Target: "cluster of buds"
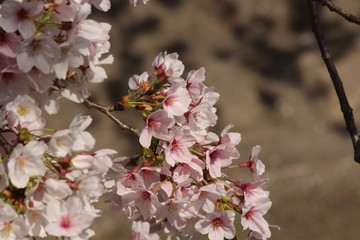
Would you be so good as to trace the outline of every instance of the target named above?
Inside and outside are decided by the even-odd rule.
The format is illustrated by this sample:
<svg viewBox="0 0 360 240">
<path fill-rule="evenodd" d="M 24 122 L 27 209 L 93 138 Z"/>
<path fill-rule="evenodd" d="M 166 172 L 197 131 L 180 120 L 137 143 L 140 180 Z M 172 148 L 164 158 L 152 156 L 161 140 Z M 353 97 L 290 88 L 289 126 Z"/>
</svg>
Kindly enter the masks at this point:
<svg viewBox="0 0 360 240">
<path fill-rule="evenodd" d="M 110 7 L 110 0 L 41 0 L 24 1 L 14 0 L 5 0 L 1 5 L 0 14 L 0 104 L 5 104 L 12 100 L 18 95 L 29 95 L 42 105 L 48 113 L 55 114 L 58 110 L 58 100 L 63 97 L 79 103 L 84 101 L 90 94 L 88 90 L 88 82 L 95 83 L 101 82 L 107 77 L 102 65 L 112 63 L 114 58 L 110 55 L 103 59 L 104 54 L 109 52 L 109 31 L 112 25 L 105 23 L 100 23 L 86 18 L 91 12 L 91 4 L 103 11 L 107 11 Z"/>
<path fill-rule="evenodd" d="M 103 182 L 108 171 L 112 164 L 110 156 L 117 153 L 113 150 L 105 149 L 90 153 L 96 141 L 86 129 L 93 120 L 88 116 L 77 115 L 71 123 L 68 129 L 57 130 L 44 128 L 45 122 L 41 115 L 41 111 L 32 98 L 27 95 L 20 95 L 0 110 L 0 209 L 0 239 L 25 239 L 31 237 L 61 236 L 73 239 L 87 239 L 94 234 L 89 228 L 94 218 L 99 215 L 99 211 L 93 207 L 93 203 L 98 201 L 99 197 L 104 193 Z"/>
<path fill-rule="evenodd" d="M 260 146 L 253 147 L 249 160 L 232 165 L 234 159 L 238 159 L 240 155 L 236 148 L 241 139 L 240 133 L 231 132 L 232 125 L 225 126 L 219 137 L 208 129 L 216 125 L 217 119 L 215 104 L 220 96 L 212 87 L 204 86 L 205 74 L 204 68 L 189 72 L 186 78 L 182 78 L 184 66 L 176 53 L 169 54 L 165 53 L 158 54 L 153 63 L 154 70 L 152 74 L 145 72 L 129 79 L 129 94 L 121 98 L 118 104 L 118 109 L 133 108 L 139 111 L 145 120 L 145 125 L 140 134 L 139 140 L 143 151 L 135 157 L 121 157 L 114 160 L 113 170 L 119 173 L 115 180 L 108 182 L 107 185 L 113 193 L 110 200 L 112 208 L 124 211 L 134 225 L 133 229 L 138 229 L 139 224 L 149 223 L 152 229 L 162 229 L 169 235 L 193 238 L 198 234 L 207 234 L 210 240 L 233 239 L 236 233 L 234 223 L 237 215 L 244 229 L 250 228 L 249 239 L 268 239 L 271 235 L 269 225 L 263 217 L 271 206 L 268 192 L 261 188 L 269 180 L 260 178 L 265 169 L 264 165 L 258 158 Z M 236 167 L 249 169 L 253 177 L 251 182 L 231 180 L 222 170 Z"/>
</svg>

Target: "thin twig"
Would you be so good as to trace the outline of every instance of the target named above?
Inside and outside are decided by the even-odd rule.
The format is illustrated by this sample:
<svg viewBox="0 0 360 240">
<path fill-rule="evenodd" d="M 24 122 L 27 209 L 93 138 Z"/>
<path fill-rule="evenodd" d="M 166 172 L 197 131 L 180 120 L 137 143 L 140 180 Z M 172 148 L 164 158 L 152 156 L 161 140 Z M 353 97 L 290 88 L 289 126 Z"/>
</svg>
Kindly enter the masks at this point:
<svg viewBox="0 0 360 240">
<path fill-rule="evenodd" d="M 114 107 L 110 107 L 101 105 L 90 101 L 91 100 L 86 99 L 84 102 L 85 105 L 89 108 L 93 108 L 103 113 L 112 120 L 123 130 L 129 131 L 130 132 L 138 137 L 140 135 L 138 130 L 133 128 L 126 124 L 122 122 L 109 112 L 112 111 L 114 111 Z"/>
<path fill-rule="evenodd" d="M 354 158 L 356 162 L 360 163 L 360 146 L 359 135 L 355 124 L 354 117 L 352 111 L 353 111 L 349 103 L 340 77 L 333 62 L 332 58 L 329 51 L 326 46 L 323 35 L 320 28 L 318 17 L 317 8 L 317 4 L 316 0 L 307 0 L 312 25 L 312 29 L 316 38 L 318 45 L 320 49 L 323 60 L 326 65 L 338 97 L 343 115 L 346 125 L 347 130 L 351 137 L 353 145 L 354 151 Z"/>
<path fill-rule="evenodd" d="M 347 20 L 347 21 L 360 25 L 360 18 L 347 12 L 341 8 L 335 5 L 332 1 L 328 0 L 316 0 L 319 2 L 323 5 L 327 7 L 328 7 L 329 10 L 335 12 Z"/>
</svg>

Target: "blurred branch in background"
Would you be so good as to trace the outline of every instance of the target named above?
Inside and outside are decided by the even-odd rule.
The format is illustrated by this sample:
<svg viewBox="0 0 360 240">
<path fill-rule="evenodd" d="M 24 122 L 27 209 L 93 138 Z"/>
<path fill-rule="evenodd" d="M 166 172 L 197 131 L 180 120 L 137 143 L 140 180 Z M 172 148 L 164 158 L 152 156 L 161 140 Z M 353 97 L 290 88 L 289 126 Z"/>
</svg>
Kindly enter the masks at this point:
<svg viewBox="0 0 360 240">
<path fill-rule="evenodd" d="M 339 8 L 334 5 L 329 1 L 325 0 L 307 0 L 308 5 L 311 19 L 312 29 L 316 38 L 318 45 L 320 49 L 323 60 L 327 68 L 329 73 L 338 97 L 345 122 L 347 130 L 351 137 L 353 145 L 354 153 L 354 158 L 356 162 L 360 163 L 360 146 L 359 135 L 355 123 L 352 109 L 349 103 L 343 86 L 342 81 L 337 71 L 329 51 L 325 43 L 324 37 L 321 30 L 319 23 L 318 10 L 318 1 L 322 4 L 327 6 L 330 10 L 336 12 L 342 16 L 347 20 L 358 24 L 360 23 L 360 19 L 350 14 L 348 14 L 340 8 Z"/>
<path fill-rule="evenodd" d="M 335 12 L 347 20 L 347 21 L 360 25 L 360 18 L 356 16 L 346 12 L 345 10 L 335 5 L 332 1 L 326 0 L 316 0 L 319 2 L 323 5 L 329 8 L 329 10 Z"/>
</svg>

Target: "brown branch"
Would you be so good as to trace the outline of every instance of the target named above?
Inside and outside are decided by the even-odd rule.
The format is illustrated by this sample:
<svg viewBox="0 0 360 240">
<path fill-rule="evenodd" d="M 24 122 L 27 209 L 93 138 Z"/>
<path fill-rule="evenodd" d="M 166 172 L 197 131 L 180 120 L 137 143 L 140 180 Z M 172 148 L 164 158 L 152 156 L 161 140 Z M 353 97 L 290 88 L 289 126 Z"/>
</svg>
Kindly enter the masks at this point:
<svg viewBox="0 0 360 240">
<path fill-rule="evenodd" d="M 328 49 L 326 46 L 324 38 L 320 28 L 318 17 L 317 8 L 318 6 L 316 0 L 307 0 L 308 5 L 311 19 L 312 29 L 316 38 L 319 47 L 321 52 L 322 58 L 326 66 L 329 73 L 338 97 L 341 108 L 345 122 L 347 130 L 349 133 L 352 140 L 354 152 L 354 158 L 356 162 L 360 163 L 360 146 L 359 135 L 355 124 L 354 117 L 352 111 L 353 111 L 349 103 L 340 77 L 333 62 L 332 58 Z"/>
<path fill-rule="evenodd" d="M 138 137 L 139 137 L 139 130 L 133 128 L 126 124 L 122 122 L 109 112 L 116 110 L 115 109 L 115 107 L 111 106 L 105 106 L 89 101 L 91 100 L 86 99 L 84 102 L 85 105 L 89 108 L 93 108 L 103 113 L 112 120 L 123 130 L 129 131 L 130 132 Z"/>
<path fill-rule="evenodd" d="M 329 10 L 334 12 L 346 19 L 347 21 L 360 25 L 360 18 L 347 12 L 341 8 L 337 6 L 330 0 L 316 0 L 319 2 L 323 5 L 327 7 L 328 7 Z"/>
</svg>

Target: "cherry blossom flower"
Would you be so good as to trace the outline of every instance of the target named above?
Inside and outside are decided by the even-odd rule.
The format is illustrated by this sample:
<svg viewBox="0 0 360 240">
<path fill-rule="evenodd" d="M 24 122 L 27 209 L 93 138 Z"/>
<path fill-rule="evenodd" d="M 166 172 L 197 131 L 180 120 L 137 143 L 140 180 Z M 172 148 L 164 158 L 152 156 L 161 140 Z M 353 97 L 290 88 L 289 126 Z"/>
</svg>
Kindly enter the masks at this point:
<svg viewBox="0 0 360 240">
<path fill-rule="evenodd" d="M 153 65 L 155 69 L 158 74 L 165 74 L 165 75 L 170 83 L 177 83 L 177 82 L 179 78 L 182 74 L 184 70 L 184 64 L 179 60 L 178 59 L 178 54 L 176 53 L 167 54 L 167 52 L 163 52 L 165 53 L 159 53 L 157 57 L 153 60 Z M 136 0 L 137 3 L 140 0 Z M 140 1 L 144 2 L 144 0 Z"/>
<path fill-rule="evenodd" d="M 80 114 L 76 115 L 70 124 L 69 128 L 71 132 L 71 134 L 74 140 L 74 142 L 72 146 L 72 149 L 76 151 L 86 151 L 90 150 L 94 147 L 95 143 L 95 140 L 89 132 L 85 131 L 84 130 L 91 124 L 92 120 L 93 119 L 89 116 L 84 116 Z"/>
<path fill-rule="evenodd" d="M 206 152 L 206 167 L 209 171 L 210 175 L 215 178 L 222 176 L 221 169 L 223 167 L 229 166 L 232 162 L 232 159 L 237 158 L 240 156 L 240 155 L 236 149 L 230 144 L 221 144 Z"/>
<path fill-rule="evenodd" d="M 247 162 L 240 163 L 240 166 L 243 167 L 249 167 L 253 176 L 255 180 L 259 180 L 261 175 L 265 172 L 265 166 L 262 162 L 262 161 L 258 159 L 258 155 L 260 151 L 261 147 L 258 145 L 257 145 L 252 148 L 252 152 L 250 156 L 249 161 Z"/>
<path fill-rule="evenodd" d="M 22 188 L 26 187 L 30 177 L 35 176 L 42 176 L 46 171 L 45 166 L 43 162 L 42 157 L 44 153 L 47 148 L 46 144 L 43 142 L 35 141 L 31 141 L 24 146 L 22 143 L 17 144 L 10 156 L 8 164 L 9 172 L 9 177 L 12 184 L 18 188 Z"/>
<path fill-rule="evenodd" d="M 188 148 L 195 144 L 196 141 L 195 138 L 188 134 L 181 128 L 177 127 L 178 128 L 175 127 L 170 131 L 169 136 L 169 143 L 167 147 L 165 149 L 165 158 L 168 163 L 172 166 L 173 166 L 178 162 L 184 163 L 188 163 L 192 160 L 193 156 L 192 155 L 189 151 Z"/>
<path fill-rule="evenodd" d="M 97 202 L 99 197 L 104 193 L 104 188 L 102 185 L 102 180 L 100 177 L 100 175 L 93 172 L 89 172 L 88 174 L 83 174 L 79 176 L 76 180 L 76 182 L 78 185 L 78 193 L 81 193 L 82 196 L 87 198 L 94 202 Z"/>
<path fill-rule="evenodd" d="M 166 97 L 163 102 L 163 108 L 169 113 L 174 116 L 180 116 L 184 114 L 184 113 L 188 111 L 189 103 L 190 105 L 191 101 L 188 91 L 185 88 L 181 87 L 176 87 L 171 90 L 170 89 Z"/>
<path fill-rule="evenodd" d="M 69 68 L 76 68 L 83 64 L 84 62 L 84 56 L 81 54 L 81 50 L 89 48 L 90 44 L 90 42 L 82 37 L 76 36 L 72 38 L 71 38 L 67 41 L 61 44 L 60 45 L 61 54 L 59 58 L 58 57 L 54 63 L 54 70 L 58 79 L 66 79 Z"/>
<path fill-rule="evenodd" d="M 53 65 L 58 58 L 59 58 L 61 53 L 59 45 L 53 40 L 53 36 L 50 34 L 42 34 L 40 35 L 36 35 L 26 39 L 18 46 L 17 53 L 17 62 L 19 69 L 24 72 L 28 72 L 34 67 L 38 68 L 42 72 L 45 74 L 50 74 L 53 70 Z"/>
<path fill-rule="evenodd" d="M 9 111 L 16 116 L 16 118 L 21 122 L 19 123 L 31 122 L 35 121 L 40 118 L 41 114 L 41 112 L 40 108 L 36 106 L 35 101 L 27 95 L 20 96 L 20 95 L 15 98 L 15 100 L 11 102 L 6 105 L 6 110 Z"/>
<path fill-rule="evenodd" d="M 205 79 L 205 69 L 203 68 L 201 68 L 195 71 L 190 71 L 187 76 L 186 83 L 187 83 L 186 87 L 189 92 L 192 99 L 196 102 L 198 102 L 200 97 L 202 96 L 204 92 L 205 86 L 203 83 L 203 82 Z"/>
<path fill-rule="evenodd" d="M 195 228 L 202 234 L 208 234 L 209 239 L 212 240 L 220 240 L 225 238 L 228 239 L 233 239 L 235 236 L 236 231 L 234 226 L 235 214 L 233 211 L 228 211 L 218 212 L 218 211 L 208 215 L 205 218 L 196 223 Z"/>
<path fill-rule="evenodd" d="M 149 115 L 146 121 L 145 126 L 140 135 L 139 141 L 143 147 L 149 147 L 151 143 L 152 136 L 163 140 L 167 140 L 168 138 L 168 129 L 175 125 L 175 120 L 164 110 L 159 110 Z"/>
<path fill-rule="evenodd" d="M 31 203 L 31 206 L 28 206 L 28 209 L 25 214 L 25 221 L 27 225 L 28 226 L 29 226 L 28 234 L 31 236 L 36 237 L 41 237 L 43 238 L 47 236 L 47 234 L 45 230 L 45 227 L 48 223 L 46 216 L 45 209 L 46 209 L 44 204 L 40 202 L 35 201 Z"/>
<path fill-rule="evenodd" d="M 203 170 L 205 167 L 205 163 L 199 159 L 197 158 L 192 158 L 192 160 L 188 163 L 178 163 L 173 173 L 173 178 L 175 182 L 180 183 L 184 182 L 185 181 L 190 177 L 196 180 L 197 181 L 201 181 L 203 178 Z"/>
<path fill-rule="evenodd" d="M 271 233 L 269 229 L 269 225 L 263 217 L 264 214 L 268 211 L 271 206 L 271 201 L 267 198 L 259 198 L 254 201 L 245 203 L 245 204 L 242 211 L 241 224 L 243 225 L 244 229 L 244 230 L 248 228 L 251 230 L 255 231 L 262 235 L 262 239 L 266 239 L 270 238 L 271 234 Z"/>
<path fill-rule="evenodd" d="M 202 208 L 205 212 L 209 213 L 213 213 L 215 209 L 215 204 L 219 198 L 220 200 L 222 196 L 226 194 L 223 184 L 222 184 L 218 182 L 217 183 L 213 183 L 206 185 L 203 186 L 198 189 L 197 193 L 195 193 L 191 199 L 192 203 L 193 201 L 195 206 L 198 209 Z"/>
<path fill-rule="evenodd" d="M 2 16 L 0 19 L 0 25 L 5 31 L 10 32 L 14 32 L 19 29 L 20 34 L 25 38 L 29 38 L 35 33 L 36 29 L 35 25 L 31 17 L 38 15 L 42 11 L 43 7 L 43 2 L 21 2 L 12 0 L 8 0 L 1 4 Z"/>
<path fill-rule="evenodd" d="M 122 195 L 122 199 L 123 203 L 139 209 L 141 215 L 144 220 L 150 220 L 154 215 L 157 211 L 161 211 L 161 206 L 157 196 L 152 192 L 141 187 L 136 189 L 127 192 L 127 193 Z"/>
<path fill-rule="evenodd" d="M 168 168 L 164 167 L 148 166 L 150 167 L 143 167 L 140 169 L 139 169 L 138 173 L 142 178 L 144 181 L 145 187 L 148 188 L 154 183 L 159 182 L 160 182 L 160 179 L 161 175 L 167 176 L 171 176 L 171 172 Z"/>
<path fill-rule="evenodd" d="M 103 149 L 96 151 L 94 154 L 93 168 L 102 173 L 105 173 L 112 167 L 113 163 L 112 159 L 109 157 L 117 153 L 117 151 L 110 149 Z"/>
<path fill-rule="evenodd" d="M 0 199 L 0 239 L 13 240 L 24 239 L 27 234 L 28 230 L 28 228 L 23 217 L 19 216 L 11 206 L 5 203 Z"/>
<path fill-rule="evenodd" d="M 73 196 L 62 202 L 55 200 L 51 201 L 47 204 L 46 211 L 47 216 L 49 221 L 49 224 L 45 226 L 46 231 L 53 236 L 57 236 L 74 237 L 78 235 L 83 231 L 90 226 L 94 218 L 91 214 L 87 213 L 84 209 L 83 203 L 81 201 L 78 197 Z"/>
<path fill-rule="evenodd" d="M 64 157 L 70 153 L 74 142 L 74 140 L 71 135 L 71 131 L 69 129 L 65 129 L 63 130 L 58 131 L 54 134 L 53 134 L 49 142 L 49 148 L 53 155 L 59 157 Z"/>
<path fill-rule="evenodd" d="M 57 180 L 50 178 L 44 182 L 44 188 L 45 186 L 47 196 L 49 196 L 49 198 L 53 198 L 57 200 L 61 200 L 64 199 L 72 194 L 72 191 L 69 186 L 66 182 L 65 180 Z"/>
<path fill-rule="evenodd" d="M 261 187 L 267 183 L 268 181 L 268 179 L 263 179 L 261 180 L 249 183 L 246 183 L 236 182 L 235 185 L 240 188 L 243 192 L 244 196 L 244 200 L 247 202 L 255 201 L 256 199 L 261 198 L 267 197 L 269 196 L 269 192 L 268 191 L 264 191 Z"/>
<path fill-rule="evenodd" d="M 191 211 L 189 211 L 191 206 L 189 205 L 188 201 L 182 199 L 178 199 L 170 198 L 169 199 L 161 203 L 163 207 L 158 210 L 160 211 L 157 211 L 157 215 L 156 217 L 157 221 L 166 219 L 169 223 L 177 229 L 179 230 L 185 227 L 186 225 L 186 218 L 191 218 L 193 213 L 195 213 L 195 210 Z"/>
<path fill-rule="evenodd" d="M 212 106 L 205 102 L 203 103 L 202 103 L 190 110 L 190 112 L 188 116 L 188 120 L 190 129 L 190 133 L 198 140 L 196 141 L 203 141 L 207 133 L 207 128 L 211 126 L 215 126 L 216 123 L 218 118 Z"/>
</svg>

